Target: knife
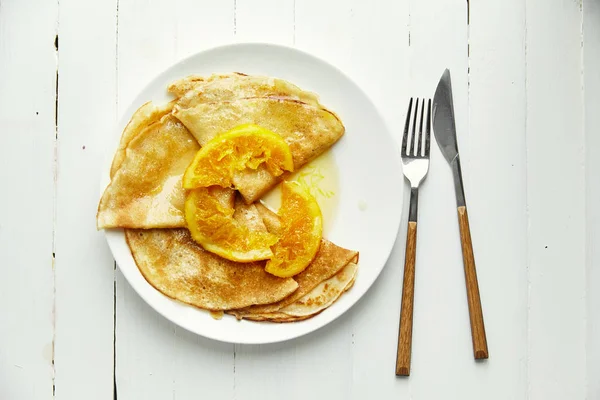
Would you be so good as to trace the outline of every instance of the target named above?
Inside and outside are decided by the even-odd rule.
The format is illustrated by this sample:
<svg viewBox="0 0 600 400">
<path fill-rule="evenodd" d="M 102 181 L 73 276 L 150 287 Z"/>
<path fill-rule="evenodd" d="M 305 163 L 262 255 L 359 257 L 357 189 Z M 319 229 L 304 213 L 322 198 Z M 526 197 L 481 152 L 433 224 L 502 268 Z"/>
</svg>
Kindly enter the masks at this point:
<svg viewBox="0 0 600 400">
<path fill-rule="evenodd" d="M 434 135 L 441 151 L 452 169 L 455 189 L 463 258 L 464 269 L 470 320 L 473 350 L 475 359 L 485 359 L 489 357 L 482 309 L 476 271 L 467 210 L 464 193 L 460 160 L 457 143 L 451 84 L 450 72 L 447 68 L 441 78 L 436 90 L 433 102 L 433 119 Z"/>
</svg>

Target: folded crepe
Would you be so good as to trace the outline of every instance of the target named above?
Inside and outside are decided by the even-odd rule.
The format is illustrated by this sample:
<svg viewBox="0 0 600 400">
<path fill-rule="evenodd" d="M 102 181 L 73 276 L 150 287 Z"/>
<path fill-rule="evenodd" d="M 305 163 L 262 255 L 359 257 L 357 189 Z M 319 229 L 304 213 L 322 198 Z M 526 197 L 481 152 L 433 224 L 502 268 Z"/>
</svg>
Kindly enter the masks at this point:
<svg viewBox="0 0 600 400">
<path fill-rule="evenodd" d="M 298 288 L 289 296 L 277 302 L 249 307 L 241 310 L 235 310 L 230 313 L 240 319 L 269 320 L 284 322 L 288 319 L 292 320 L 306 316 L 314 315 L 330 305 L 349 287 L 354 280 L 359 253 L 355 251 L 342 248 L 322 238 L 321 246 L 314 259 L 304 271 L 292 278 L 298 283 Z M 276 234 L 281 228 L 281 222 L 278 216 L 260 203 L 255 205 L 268 231 Z M 342 271 L 341 276 L 327 284 L 319 285 L 330 279 Z M 329 287 L 333 289 L 328 292 Z"/>
<path fill-rule="evenodd" d="M 224 259 L 205 250 L 192 239 L 187 229 L 163 229 L 139 230 L 125 229 L 125 235 L 135 261 L 140 271 L 147 281 L 159 291 L 169 297 L 194 306 L 210 310 L 228 310 L 258 304 L 267 304 L 281 300 L 293 292 L 299 285 L 291 278 L 278 278 L 264 271 L 264 263 L 238 263 Z"/>
<path fill-rule="evenodd" d="M 306 295 L 287 306 L 280 309 L 278 312 L 289 316 L 298 318 L 312 316 L 327 308 L 337 300 L 343 292 L 347 291 L 354 283 L 358 268 L 357 264 L 350 262 L 335 275 L 319 284 Z"/>
<path fill-rule="evenodd" d="M 320 105 L 315 95 L 309 92 L 305 92 L 290 83 L 278 79 L 248 76 L 231 76 L 226 78 L 216 77 L 209 81 L 196 82 L 196 86 L 186 86 L 182 83 L 171 85 L 181 89 L 171 88 L 174 92 L 181 96 L 174 104 L 172 114 L 184 124 L 202 146 L 218 135 L 242 124 L 252 123 L 263 127 L 281 135 L 290 147 L 293 158 L 295 171 L 321 154 L 339 140 L 346 130 L 339 118 L 332 112 Z M 236 189 L 240 191 L 247 203 L 255 202 L 286 175 L 274 177 L 264 168 L 260 167 L 255 170 L 250 169 L 238 177 L 233 182 Z M 187 92 L 183 93 L 184 88 L 194 87 Z"/>
<path fill-rule="evenodd" d="M 162 114 L 165 110 L 148 105 L 138 110 L 123 133 L 120 147 L 114 158 L 110 182 L 104 192 L 98 207 L 97 222 L 98 229 L 111 228 L 164 228 L 185 227 L 184 211 L 185 192 L 182 186 L 182 177 L 185 170 L 199 149 L 198 143 L 181 122 L 168 113 Z"/>
<path fill-rule="evenodd" d="M 305 295 L 287 306 L 281 308 L 277 311 L 261 313 L 233 310 L 228 313 L 235 315 L 239 319 L 246 319 L 256 321 L 285 322 L 294 322 L 310 318 L 318 314 L 330 306 L 345 292 L 351 288 L 355 281 L 358 265 L 351 261 L 334 276 L 322 282 Z"/>
<path fill-rule="evenodd" d="M 110 177 L 112 178 L 120 166 L 124 159 L 127 146 L 134 137 L 135 137 L 147 127 L 159 121 L 165 115 L 171 113 L 174 102 L 172 102 L 158 106 L 151 102 L 147 102 L 135 111 L 122 134 L 119 146 L 113 159 L 113 162 L 111 166 Z"/>
<path fill-rule="evenodd" d="M 192 239 L 187 229 L 161 229 L 141 230 L 125 229 L 126 238 L 135 261 L 142 274 L 149 283 L 166 296 L 197 307 L 212 310 L 225 310 L 239 318 L 280 322 L 292 322 L 315 315 L 333 303 L 354 281 L 358 253 L 338 247 L 325 240 L 315 259 L 304 272 L 292 278 L 278 278 L 264 271 L 265 262 L 239 263 L 227 260 L 205 250 Z M 233 217 L 258 230 L 266 230 L 268 225 L 278 224 L 277 215 L 260 205 L 248 205 L 238 199 L 235 203 L 236 211 Z M 224 196 L 223 201 L 233 201 L 233 190 L 230 197 Z M 261 215 L 267 215 L 272 221 L 263 220 Z"/>
</svg>

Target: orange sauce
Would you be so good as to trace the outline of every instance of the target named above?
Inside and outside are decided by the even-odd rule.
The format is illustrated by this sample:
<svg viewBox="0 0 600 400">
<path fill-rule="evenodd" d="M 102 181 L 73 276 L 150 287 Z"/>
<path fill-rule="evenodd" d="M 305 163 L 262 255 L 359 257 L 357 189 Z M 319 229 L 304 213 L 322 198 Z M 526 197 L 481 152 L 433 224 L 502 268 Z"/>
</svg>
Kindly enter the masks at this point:
<svg viewBox="0 0 600 400">
<path fill-rule="evenodd" d="M 323 217 L 323 232 L 325 236 L 334 224 L 337 211 L 337 206 L 339 202 L 339 171 L 332 152 L 327 151 L 303 167 L 286 179 L 290 181 L 296 181 L 309 190 L 315 198 L 321 209 Z M 281 204 L 281 192 L 279 184 L 261 199 L 262 203 L 272 210 L 277 211 Z"/>
</svg>

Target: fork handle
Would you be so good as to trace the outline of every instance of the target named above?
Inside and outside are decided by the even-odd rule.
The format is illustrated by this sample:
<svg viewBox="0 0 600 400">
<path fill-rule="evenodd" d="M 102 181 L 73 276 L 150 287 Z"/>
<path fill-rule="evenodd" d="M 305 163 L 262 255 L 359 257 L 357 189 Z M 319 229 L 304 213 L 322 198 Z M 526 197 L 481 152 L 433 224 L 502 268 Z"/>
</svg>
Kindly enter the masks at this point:
<svg viewBox="0 0 600 400">
<path fill-rule="evenodd" d="M 396 367 L 396 376 L 410 376 L 412 337 L 413 314 L 416 251 L 417 229 L 416 213 L 418 192 L 415 188 L 411 192 L 411 211 L 415 211 L 409 213 L 409 219 L 408 223 L 405 256 L 404 274 L 402 294 L 401 312 L 400 319 L 398 341 Z"/>
<path fill-rule="evenodd" d="M 489 358 L 483 315 L 477 277 L 472 244 L 467 210 L 465 205 L 457 207 L 459 223 L 463 258 L 466 285 L 471 329 L 473 350 L 475 359 L 485 359 Z"/>
</svg>

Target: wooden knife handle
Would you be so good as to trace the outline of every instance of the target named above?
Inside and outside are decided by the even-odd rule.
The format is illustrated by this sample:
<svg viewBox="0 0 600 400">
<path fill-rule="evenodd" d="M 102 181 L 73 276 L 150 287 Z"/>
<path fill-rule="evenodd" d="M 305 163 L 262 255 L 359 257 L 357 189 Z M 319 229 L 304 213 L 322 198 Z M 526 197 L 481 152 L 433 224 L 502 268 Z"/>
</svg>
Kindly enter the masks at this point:
<svg viewBox="0 0 600 400">
<path fill-rule="evenodd" d="M 408 224 L 403 284 L 401 310 L 398 341 L 396 367 L 396 376 L 409 376 L 410 372 L 412 337 L 413 314 L 414 294 L 415 269 L 416 251 L 417 223 L 409 220 Z"/>
<path fill-rule="evenodd" d="M 472 244 L 467 210 L 465 206 L 458 206 L 458 213 L 464 268 L 470 319 L 473 349 L 475 359 L 485 359 L 489 358 L 483 315 L 478 284 Z"/>
</svg>

